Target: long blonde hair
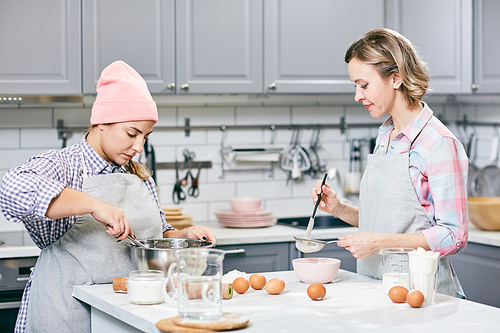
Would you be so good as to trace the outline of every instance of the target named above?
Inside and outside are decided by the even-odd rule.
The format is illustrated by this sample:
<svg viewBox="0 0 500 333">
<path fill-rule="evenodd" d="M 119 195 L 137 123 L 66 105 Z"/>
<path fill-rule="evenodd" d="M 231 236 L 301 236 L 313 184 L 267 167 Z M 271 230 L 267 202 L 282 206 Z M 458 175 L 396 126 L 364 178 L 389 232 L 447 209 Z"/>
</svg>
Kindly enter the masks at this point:
<svg viewBox="0 0 500 333">
<path fill-rule="evenodd" d="M 153 174 L 151 170 L 144 165 L 140 163 L 136 162 L 132 160 L 129 160 L 124 166 L 126 171 L 137 176 L 142 180 L 144 180 L 149 179 L 152 175 Z M 98 125 L 90 125 L 87 129 L 86 135 L 87 135 Z"/>
<path fill-rule="evenodd" d="M 407 107 L 413 107 L 418 106 L 428 89 L 429 76 L 426 65 L 420 57 L 411 42 L 398 32 L 384 28 L 371 30 L 360 39 L 351 44 L 345 55 L 345 62 L 347 63 L 354 58 L 356 58 L 366 63 L 374 66 L 381 77 L 385 79 L 398 72 L 402 80 L 401 90 L 405 96 Z"/>
</svg>

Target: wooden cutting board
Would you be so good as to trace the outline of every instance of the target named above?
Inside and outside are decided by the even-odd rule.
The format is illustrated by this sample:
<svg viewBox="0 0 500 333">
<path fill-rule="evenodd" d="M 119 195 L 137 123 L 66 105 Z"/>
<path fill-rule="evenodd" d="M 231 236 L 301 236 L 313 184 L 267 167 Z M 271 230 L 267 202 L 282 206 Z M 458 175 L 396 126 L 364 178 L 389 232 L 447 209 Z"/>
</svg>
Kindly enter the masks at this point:
<svg viewBox="0 0 500 333">
<path fill-rule="evenodd" d="M 156 325 L 158 329 L 168 332 L 191 333 L 196 333 L 220 331 L 237 329 L 244 327 L 248 324 L 249 320 L 247 317 L 240 314 L 230 313 L 224 312 L 221 318 L 214 320 L 203 322 L 201 321 L 189 320 L 178 317 L 169 318 L 158 321 Z"/>
</svg>

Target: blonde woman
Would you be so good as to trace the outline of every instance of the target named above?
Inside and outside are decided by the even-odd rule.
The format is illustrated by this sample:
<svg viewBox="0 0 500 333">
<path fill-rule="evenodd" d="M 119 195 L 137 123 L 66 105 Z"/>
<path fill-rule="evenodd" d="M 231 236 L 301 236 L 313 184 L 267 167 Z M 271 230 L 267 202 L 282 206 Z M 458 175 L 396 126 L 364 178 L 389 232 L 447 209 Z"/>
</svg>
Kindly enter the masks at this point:
<svg viewBox="0 0 500 333">
<path fill-rule="evenodd" d="M 437 292 L 455 296 L 464 297 L 462 289 L 447 257 L 466 247 L 467 239 L 467 198 L 466 187 L 468 167 L 468 158 L 462 145 L 452 133 L 433 115 L 433 111 L 422 99 L 428 89 L 429 76 L 426 67 L 408 39 L 396 32 L 388 29 L 377 29 L 369 32 L 349 47 L 345 56 L 350 78 L 355 84 L 355 100 L 363 105 L 374 119 L 389 115 L 380 127 L 373 154 L 368 155 L 366 168 L 360 186 L 359 208 L 339 201 L 335 192 L 327 185 L 323 186 L 323 194 L 319 208 L 340 218 L 358 228 L 358 232 L 339 238 L 338 245 L 347 249 L 358 259 L 357 272 L 376 278 L 382 278 L 381 256 L 376 253 L 383 248 L 396 247 L 422 248 L 439 252 L 440 257 Z M 316 188 L 310 190 L 315 203 L 321 190 L 321 181 L 317 181 Z"/>
</svg>

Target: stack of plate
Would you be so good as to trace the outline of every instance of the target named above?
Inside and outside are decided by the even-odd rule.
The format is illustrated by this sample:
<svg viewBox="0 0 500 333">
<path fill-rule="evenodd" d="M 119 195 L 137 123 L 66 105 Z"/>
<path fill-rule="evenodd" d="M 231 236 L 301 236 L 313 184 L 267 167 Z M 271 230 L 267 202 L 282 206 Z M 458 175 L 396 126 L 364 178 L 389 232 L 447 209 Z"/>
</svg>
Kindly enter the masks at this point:
<svg viewBox="0 0 500 333">
<path fill-rule="evenodd" d="M 190 215 L 186 215 L 182 213 L 183 207 L 161 207 L 166 216 L 166 221 L 176 229 L 181 230 L 193 226 L 193 217 Z"/>
<path fill-rule="evenodd" d="M 251 213 L 237 213 L 229 209 L 224 209 L 222 210 L 218 210 L 214 212 L 220 224 L 227 227 L 245 228 L 258 227 L 264 227 L 268 226 L 275 225 L 277 221 L 270 210 L 261 209 L 261 210 Z"/>
</svg>

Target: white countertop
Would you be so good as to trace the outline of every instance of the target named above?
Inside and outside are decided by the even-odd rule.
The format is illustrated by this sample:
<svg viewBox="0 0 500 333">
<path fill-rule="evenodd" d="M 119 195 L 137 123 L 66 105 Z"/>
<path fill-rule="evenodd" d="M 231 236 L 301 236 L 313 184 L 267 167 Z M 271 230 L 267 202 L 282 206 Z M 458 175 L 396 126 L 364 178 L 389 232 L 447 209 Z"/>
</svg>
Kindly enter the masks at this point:
<svg viewBox="0 0 500 333">
<path fill-rule="evenodd" d="M 293 236 L 303 237 L 306 230 L 280 225 L 276 225 L 268 227 L 256 228 L 232 228 L 224 227 L 216 222 L 210 222 L 201 224 L 211 228 L 217 237 L 217 245 L 231 245 L 284 242 L 294 242 Z M 500 231 L 484 231 L 480 230 L 473 225 L 469 225 L 469 242 L 493 246 L 500 247 Z M 8 258 L 38 256 L 40 252 L 39 248 L 35 246 L 0 246 L 0 259 Z M 313 229 L 311 237 L 315 239 L 335 239 L 341 236 L 356 232 L 356 228 L 349 227 L 345 228 Z"/>
<path fill-rule="evenodd" d="M 12 258 L 25 257 L 38 257 L 41 251 L 38 247 L 34 246 L 0 246 L 0 259 Z"/>
<path fill-rule="evenodd" d="M 278 295 L 270 295 L 264 290 L 250 290 L 244 294 L 235 294 L 231 300 L 223 300 L 223 311 L 243 314 L 250 319 L 249 326 L 237 332 L 323 332 L 327 331 L 338 332 L 443 332 L 447 331 L 464 332 L 474 331 L 479 332 L 497 332 L 500 325 L 500 309 L 465 300 L 438 294 L 435 305 L 414 309 L 407 304 L 395 304 L 382 291 L 382 281 L 341 270 L 334 281 L 325 285 L 328 293 L 323 301 L 311 301 L 306 292 L 308 285 L 300 282 L 292 271 L 263 273 L 267 279 L 278 277 L 284 280 L 286 285 L 285 291 Z M 177 310 L 164 303 L 157 305 L 136 305 L 129 303 L 127 294 L 113 293 L 112 284 L 76 286 L 73 290 L 73 296 L 118 320 L 145 332 L 160 332 L 155 325 L 157 321 L 177 315 Z M 107 320 L 116 320 L 106 316 Z"/>
</svg>

